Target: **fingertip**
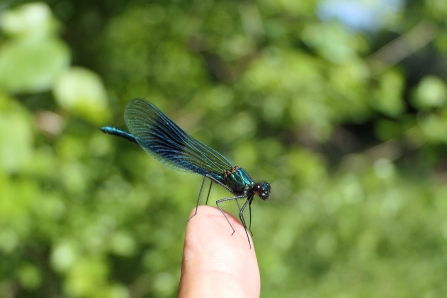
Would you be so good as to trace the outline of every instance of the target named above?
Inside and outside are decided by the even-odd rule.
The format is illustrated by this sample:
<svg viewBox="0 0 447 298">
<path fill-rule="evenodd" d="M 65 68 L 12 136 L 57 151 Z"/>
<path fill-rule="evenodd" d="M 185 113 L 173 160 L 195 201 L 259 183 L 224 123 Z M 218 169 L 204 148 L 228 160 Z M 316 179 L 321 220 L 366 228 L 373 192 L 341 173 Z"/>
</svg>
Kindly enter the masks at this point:
<svg viewBox="0 0 447 298">
<path fill-rule="evenodd" d="M 182 276 L 180 286 L 180 293 L 182 297 L 207 297 L 211 296 L 218 297 L 220 292 L 223 297 L 238 297 L 237 293 L 243 293 L 245 297 L 258 297 L 260 289 L 260 276 L 254 246 L 250 247 L 245 230 L 241 223 L 228 213 L 224 213 L 236 232 L 232 235 L 233 230 L 219 209 L 207 206 L 200 206 L 195 216 L 193 210 L 187 226 L 182 267 Z M 217 290 L 222 287 L 221 291 Z"/>
</svg>

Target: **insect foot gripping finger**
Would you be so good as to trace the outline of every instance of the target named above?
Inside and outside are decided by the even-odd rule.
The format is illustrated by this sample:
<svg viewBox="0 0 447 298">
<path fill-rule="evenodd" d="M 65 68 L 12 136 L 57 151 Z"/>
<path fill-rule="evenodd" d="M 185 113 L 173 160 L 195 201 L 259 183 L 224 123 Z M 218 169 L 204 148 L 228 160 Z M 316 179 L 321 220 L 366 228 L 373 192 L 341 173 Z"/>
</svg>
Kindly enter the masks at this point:
<svg viewBox="0 0 447 298">
<path fill-rule="evenodd" d="M 188 222 L 195 216 L 197 215 L 198 206 L 197 204 L 195 210 L 194 214 L 189 217 L 187 221 Z"/>
<path fill-rule="evenodd" d="M 197 213 L 197 211 L 187 219 L 187 222 L 189 222 Z"/>
<path fill-rule="evenodd" d="M 229 220 L 222 208 L 221 208 L 219 204 L 222 202 L 227 201 L 233 198 L 224 198 L 226 199 L 221 199 L 217 201 L 216 202 L 216 206 L 218 207 L 222 214 L 223 215 L 230 226 L 232 230 L 232 234 L 231 234 L 232 236 L 235 232 L 235 230 Z"/>
<path fill-rule="evenodd" d="M 232 230 L 231 236 L 233 236 L 235 232 L 235 231 L 234 227 L 233 227 L 225 213 L 222 208 L 218 205 L 219 208 L 221 212 L 230 226 Z M 217 205 L 217 202 L 216 203 Z"/>
</svg>

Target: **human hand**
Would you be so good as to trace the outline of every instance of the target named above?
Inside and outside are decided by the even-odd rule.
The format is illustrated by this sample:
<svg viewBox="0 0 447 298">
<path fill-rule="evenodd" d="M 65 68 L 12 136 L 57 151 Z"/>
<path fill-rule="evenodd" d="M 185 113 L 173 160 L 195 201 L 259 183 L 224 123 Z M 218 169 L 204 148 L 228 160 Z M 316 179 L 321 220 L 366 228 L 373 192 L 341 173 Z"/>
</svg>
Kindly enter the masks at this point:
<svg viewBox="0 0 447 298">
<path fill-rule="evenodd" d="M 251 250 L 248 242 L 244 228 L 240 222 L 230 214 L 225 213 L 236 231 L 233 235 L 230 227 L 219 209 L 208 206 L 200 206 L 195 216 L 189 220 L 186 231 L 181 277 L 179 288 L 179 297 L 260 297 L 260 275 L 253 242 Z"/>
</svg>

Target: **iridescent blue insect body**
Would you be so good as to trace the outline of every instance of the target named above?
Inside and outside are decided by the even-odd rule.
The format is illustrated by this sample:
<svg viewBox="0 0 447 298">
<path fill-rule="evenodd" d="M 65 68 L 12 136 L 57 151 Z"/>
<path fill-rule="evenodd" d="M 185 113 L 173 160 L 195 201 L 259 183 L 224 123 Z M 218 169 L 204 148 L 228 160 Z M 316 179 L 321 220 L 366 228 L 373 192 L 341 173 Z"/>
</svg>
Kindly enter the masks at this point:
<svg viewBox="0 0 447 298">
<path fill-rule="evenodd" d="M 136 99 L 129 102 L 125 109 L 124 119 L 131 133 L 107 126 L 99 129 L 105 133 L 121 137 L 138 144 L 151 156 L 167 166 L 180 171 L 197 173 L 204 176 L 197 201 L 195 213 L 191 217 L 196 215 L 205 181 L 208 177 L 211 182 L 206 201 L 207 203 L 213 182 L 230 191 L 235 196 L 217 200 L 216 204 L 235 233 L 234 229 L 221 207 L 220 204 L 227 201 L 236 201 L 239 209 L 239 217 L 245 229 L 250 247 L 251 245 L 247 230 L 251 232 L 251 204 L 256 194 L 263 200 L 267 200 L 270 194 L 270 184 L 264 181 L 254 182 L 243 169 L 233 165 L 228 159 L 210 147 L 195 139 L 184 131 L 154 105 L 142 99 Z M 249 222 L 247 227 L 243 214 L 248 205 Z M 238 200 L 246 198 L 245 202 L 241 206 Z"/>
</svg>

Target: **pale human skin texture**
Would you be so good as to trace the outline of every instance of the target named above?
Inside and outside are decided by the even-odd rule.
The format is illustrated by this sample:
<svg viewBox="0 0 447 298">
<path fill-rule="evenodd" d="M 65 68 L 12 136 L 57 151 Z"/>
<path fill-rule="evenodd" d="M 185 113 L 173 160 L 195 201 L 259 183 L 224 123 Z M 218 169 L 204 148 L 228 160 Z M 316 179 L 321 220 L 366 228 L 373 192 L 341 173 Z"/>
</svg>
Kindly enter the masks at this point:
<svg viewBox="0 0 447 298">
<path fill-rule="evenodd" d="M 188 223 L 186 231 L 182 265 L 181 278 L 179 288 L 179 297 L 237 297 L 260 297 L 260 275 L 254 246 L 252 241 L 252 248 L 250 249 L 243 226 L 234 216 L 225 213 L 236 231 L 232 236 L 232 231 L 219 209 L 208 206 L 200 206 L 196 214 Z M 190 215 L 194 213 L 194 209 Z"/>
</svg>

